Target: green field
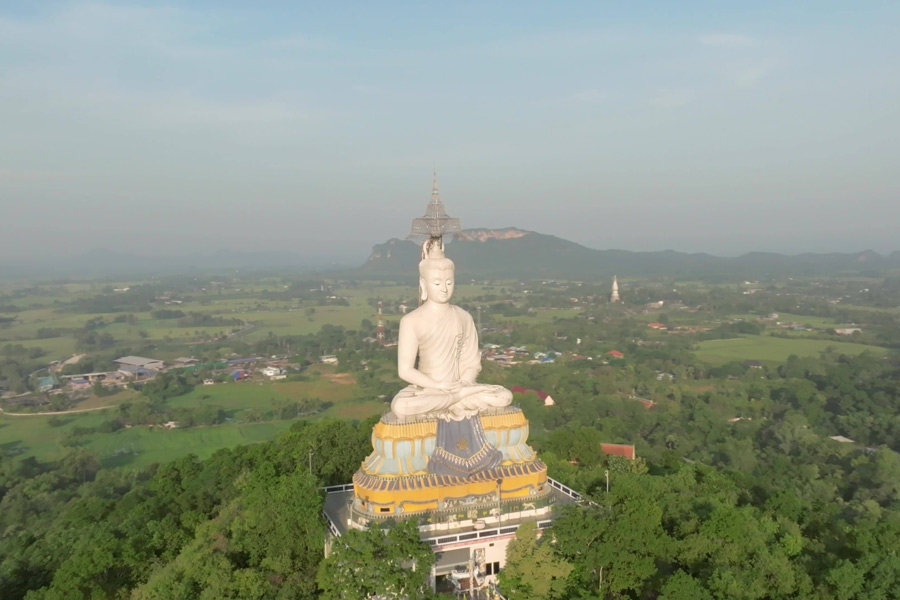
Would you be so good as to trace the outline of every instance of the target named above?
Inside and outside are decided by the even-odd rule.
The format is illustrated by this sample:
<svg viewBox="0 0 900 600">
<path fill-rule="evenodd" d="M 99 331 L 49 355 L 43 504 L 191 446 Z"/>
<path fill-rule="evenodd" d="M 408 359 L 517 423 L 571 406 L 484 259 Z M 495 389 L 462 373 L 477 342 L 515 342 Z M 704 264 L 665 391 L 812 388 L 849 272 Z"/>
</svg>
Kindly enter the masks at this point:
<svg viewBox="0 0 900 600">
<path fill-rule="evenodd" d="M 205 404 L 213 404 L 231 412 L 233 418 L 240 419 L 244 411 L 252 409 L 270 410 L 277 401 L 301 398 L 317 398 L 332 405 L 321 415 L 353 419 L 364 419 L 370 416 L 382 413 L 386 405 L 383 401 L 376 399 L 357 399 L 358 391 L 352 380 L 323 367 L 319 369 L 325 375 L 302 382 L 256 382 L 228 383 L 206 386 L 199 386 L 186 395 L 170 399 L 169 404 L 172 408 L 183 407 L 195 407 Z"/>
<path fill-rule="evenodd" d="M 771 364 L 779 364 L 785 362 L 791 354 L 803 357 L 815 357 L 830 347 L 839 353 L 857 355 L 867 351 L 881 356 L 889 352 L 884 348 L 862 344 L 809 339 L 791 339 L 769 336 L 757 336 L 749 335 L 736 338 L 703 341 L 698 344 L 695 353 L 699 359 L 712 364 L 721 364 L 732 361 L 755 360 Z"/>
<path fill-rule="evenodd" d="M 483 319 L 485 324 L 490 323 L 500 324 L 505 323 L 519 323 L 525 325 L 529 325 L 553 323 L 556 319 L 569 319 L 581 315 L 583 311 L 579 308 L 548 308 L 546 309 L 536 309 L 525 315 L 520 315 L 507 317 L 497 314 L 493 314 L 487 311 L 483 312 Z"/>
<path fill-rule="evenodd" d="M 124 313 L 90 313 L 74 312 L 70 303 L 101 293 L 101 286 L 97 284 L 65 284 L 39 287 L 43 293 L 36 293 L 4 301 L 24 309 L 14 315 L 16 320 L 0 329 L 0 344 L 11 343 L 45 349 L 47 361 L 67 358 L 77 351 L 75 337 L 88 320 L 101 318 L 107 323 L 96 329 L 98 333 L 110 333 L 119 345 L 143 344 L 148 342 L 183 343 L 201 342 L 218 335 L 229 333 L 241 325 L 178 326 L 178 319 L 154 319 L 150 311 L 132 311 L 133 322 L 114 322 Z M 319 305 L 288 300 L 263 299 L 259 295 L 264 289 L 277 290 L 283 286 L 277 281 L 255 283 L 221 296 L 208 292 L 196 292 L 192 300 L 173 306 L 154 306 L 191 313 L 200 313 L 245 322 L 249 329 L 235 338 L 250 343 L 266 338 L 271 332 L 280 336 L 312 334 L 326 324 L 341 326 L 351 330 L 359 328 L 363 319 L 376 320 L 376 309 L 369 304 L 370 299 L 382 299 L 391 306 L 403 299 L 413 307 L 417 291 L 413 279 L 409 285 L 384 285 L 373 281 L 336 289 L 335 294 L 347 300 L 350 305 Z M 455 294 L 460 301 L 498 292 L 495 286 L 460 284 Z M 523 318 L 523 322 L 550 322 L 555 317 L 572 316 L 565 311 L 551 311 L 547 313 Z M 61 337 L 38 339 L 38 330 L 51 328 L 66 330 Z M 384 319 L 389 322 L 398 322 L 400 315 L 387 313 Z"/>
<path fill-rule="evenodd" d="M 75 438 L 78 445 L 96 454 L 107 467 L 126 466 L 142 466 L 156 462 L 164 462 L 192 453 L 202 458 L 208 457 L 218 449 L 271 440 L 277 433 L 290 427 L 296 420 L 277 420 L 258 423 L 227 423 L 219 426 L 169 430 L 140 426 L 105 434 L 95 433 Z M 74 426 L 95 427 L 112 415 L 112 410 L 60 417 L 65 424 L 58 427 L 51 427 L 46 416 L 12 417 L 0 415 L 0 448 L 23 458 L 33 456 L 42 461 L 51 461 L 61 458 L 67 451 L 62 442 Z M 381 412 L 381 403 L 344 405 L 343 412 L 352 412 L 346 418 L 362 419 Z"/>
<path fill-rule="evenodd" d="M 96 433 L 74 438 L 77 445 L 96 454 L 107 467 L 126 466 L 142 466 L 156 462 L 165 462 L 193 452 L 203 459 L 221 448 L 270 440 L 279 432 L 290 427 L 294 420 L 279 420 L 259 423 L 229 423 L 217 426 L 170 430 L 141 426 L 106 434 Z M 33 456 L 42 461 L 57 460 L 67 453 L 63 441 L 74 427 L 95 427 L 111 416 L 115 410 L 110 410 L 58 417 L 64 424 L 55 428 L 49 424 L 51 417 L 43 416 L 13 417 L 0 415 L 0 447 L 23 458 Z"/>
<path fill-rule="evenodd" d="M 776 322 L 785 323 L 791 322 L 811 328 L 816 329 L 822 329 L 847 327 L 852 325 L 832 318 L 820 316 L 803 315 L 783 312 L 778 312 L 778 319 L 769 320 L 763 316 L 755 314 L 736 314 L 730 315 L 730 319 L 739 319 L 747 321 L 757 321 L 763 318 L 762 322 L 766 324 L 769 328 L 778 329 Z"/>
<path fill-rule="evenodd" d="M 316 398 L 329 404 L 326 410 L 309 418 L 331 417 L 361 420 L 388 410 L 387 399 L 364 398 L 352 377 L 320 365 L 307 370 L 307 381 L 273 382 L 267 380 L 199 386 L 187 395 L 167 400 L 171 408 L 215 405 L 225 409 L 229 422 L 218 426 L 168 430 L 139 426 L 109 434 L 94 433 L 78 437 L 73 442 L 98 454 L 107 466 L 142 465 L 192 453 L 204 458 L 220 448 L 270 439 L 294 421 L 280 420 L 248 423 L 248 411 L 258 409 L 267 413 L 289 401 L 302 398 Z M 334 294 L 349 305 L 318 304 L 332 301 L 323 297 L 291 299 L 261 294 L 265 290 L 276 293 L 288 287 L 282 278 L 233 283 L 224 293 L 197 289 L 186 294 L 184 303 L 175 305 L 153 304 L 156 309 L 165 308 L 238 320 L 249 326 L 232 340 L 251 343 L 266 338 L 271 332 L 279 336 L 311 334 L 328 324 L 359 330 L 362 319 L 377 320 L 373 301 L 380 298 L 389 308 L 384 320 L 394 328 L 401 315 L 391 312 L 401 300 L 414 309 L 416 293 L 415 278 L 411 273 L 408 285 L 356 282 L 335 283 Z M 92 314 L 77 312 L 73 301 L 95 297 L 105 287 L 98 283 L 51 284 L 23 289 L 25 294 L 8 302 L 22 309 L 0 331 L 0 345 L 10 342 L 45 349 L 44 361 L 67 358 L 77 351 L 75 337 L 89 319 L 103 318 L 106 324 L 96 329 L 112 335 L 121 349 L 149 343 L 159 348 L 153 356 L 164 359 L 203 354 L 207 338 L 230 332 L 241 325 L 178 326 L 178 319 L 155 319 L 151 311 L 132 312 L 128 322 L 115 322 L 123 313 Z M 700 342 L 696 347 L 697 358 L 711 364 L 754 359 L 769 364 L 783 363 L 790 355 L 817 356 L 831 346 L 838 353 L 857 354 L 867 351 L 882 355 L 888 350 L 863 344 L 808 339 L 816 332 L 792 332 L 790 339 L 766 335 Z M 48 416 L 13 417 L 0 415 L 0 449 L 45 460 L 59 459 L 73 441 L 70 435 L 74 427 L 93 428 L 110 418 L 116 409 L 59 417 L 53 427 Z M 521 283 L 512 281 L 487 285 L 460 282 L 455 297 L 458 302 L 481 306 L 484 326 L 499 326 L 507 324 L 543 325 L 580 316 L 585 312 L 577 306 L 555 309 L 537 309 L 524 316 L 504 317 L 490 308 L 499 298 L 526 299 Z M 715 326 L 728 320 L 705 321 L 709 316 L 667 307 L 631 317 L 640 323 L 656 320 L 665 312 L 675 325 L 700 324 Z M 781 313 L 779 321 L 793 321 L 819 330 L 842 325 L 827 318 Z M 91 407 L 128 400 L 128 394 L 117 397 L 93 398 L 78 406 Z M 46 328 L 64 329 L 61 337 L 37 339 L 39 330 Z M 731 317 L 757 321 L 760 315 L 742 314 Z M 645 331 L 651 339 L 664 339 L 667 334 Z M 227 356 L 232 348 L 218 347 L 217 356 Z M 775 322 L 765 321 L 768 329 L 775 330 Z M 16 288 L 0 286 L 0 292 Z M 236 352 L 247 352 L 236 344 Z"/>
<path fill-rule="evenodd" d="M 203 460 L 219 449 L 271 440 L 280 432 L 290 427 L 294 421 L 282 420 L 250 424 L 227 424 L 218 426 L 168 430 L 159 428 L 137 427 L 121 430 L 112 434 L 96 434 L 89 437 L 83 447 L 100 457 L 105 467 L 117 467 L 121 466 L 140 467 L 156 462 L 167 462 L 188 454 L 194 454 Z"/>
<path fill-rule="evenodd" d="M 191 452 L 203 458 L 222 448 L 269 440 L 292 424 L 294 420 L 278 420 L 255 423 L 242 422 L 245 411 L 256 408 L 269 412 L 277 401 L 301 398 L 315 398 L 331 403 L 330 408 L 310 418 L 332 417 L 359 420 L 384 413 L 388 405 L 382 399 L 358 399 L 358 388 L 351 376 L 335 372 L 331 367 L 318 366 L 311 369 L 309 381 L 281 382 L 259 381 L 198 386 L 188 394 L 167 400 L 170 407 L 197 407 L 210 403 L 224 409 L 232 421 L 223 425 L 172 430 L 139 426 L 110 433 L 92 433 L 74 439 L 77 445 L 96 453 L 106 466 L 138 466 L 170 460 Z M 85 413 L 76 413 L 55 417 L 63 424 L 53 427 L 49 416 L 18 416 L 0 415 L 0 448 L 23 457 L 34 456 L 43 461 L 59 459 L 67 452 L 64 442 L 75 427 L 92 428 L 109 419 L 116 411 L 112 409 Z M 118 396 L 98 399 L 84 404 L 93 406 L 129 400 L 134 395 L 124 392 Z"/>
<path fill-rule="evenodd" d="M 240 339 L 251 342 L 265 338 L 270 331 L 282 336 L 289 335 L 302 335 L 314 333 L 320 330 L 323 324 L 329 324 L 355 330 L 359 329 L 362 319 L 367 318 L 373 322 L 376 318 L 371 307 L 346 306 L 314 306 L 316 313 L 310 317 L 306 316 L 304 307 L 289 310 L 258 312 L 228 313 L 224 316 L 234 317 L 246 320 L 255 326 L 255 330 Z"/>
<path fill-rule="evenodd" d="M 894 307 L 881 307 L 847 304 L 839 305 L 843 308 L 864 311 L 893 314 L 900 314 L 900 306 Z"/>
<path fill-rule="evenodd" d="M 41 460 L 54 460 L 63 456 L 67 450 L 61 443 L 74 427 L 95 427 L 110 417 L 108 411 L 97 411 L 59 417 L 63 424 L 57 427 L 50 426 L 51 416 L 28 416 L 16 417 L 0 414 L 0 446 L 4 451 L 25 457 L 34 456 Z"/>
<path fill-rule="evenodd" d="M 780 312 L 777 321 L 782 323 L 789 322 L 794 322 L 804 326 L 819 329 L 835 328 L 847 325 L 832 318 L 788 313 Z"/>
</svg>

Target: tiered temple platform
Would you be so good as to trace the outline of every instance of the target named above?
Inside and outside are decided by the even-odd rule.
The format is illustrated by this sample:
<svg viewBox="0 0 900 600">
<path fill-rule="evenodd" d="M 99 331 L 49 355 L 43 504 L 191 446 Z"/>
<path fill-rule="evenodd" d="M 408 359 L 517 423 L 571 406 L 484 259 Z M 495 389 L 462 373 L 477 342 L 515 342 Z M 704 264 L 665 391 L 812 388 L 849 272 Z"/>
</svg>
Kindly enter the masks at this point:
<svg viewBox="0 0 900 600">
<path fill-rule="evenodd" d="M 389 413 L 374 427 L 372 436 L 373 450 L 353 477 L 354 497 L 351 509 L 355 526 L 365 526 L 368 521 L 426 512 L 443 513 L 461 513 L 471 517 L 507 512 L 518 507 L 527 510 L 549 509 L 551 490 L 548 483 L 546 467 L 527 444 L 529 428 L 527 420 L 519 407 L 508 407 L 481 413 L 478 417 L 488 446 L 471 452 L 472 459 L 477 459 L 478 452 L 490 452 L 494 447 L 503 454 L 498 466 L 463 476 L 430 473 L 428 466 L 437 445 L 438 419 L 402 420 Z M 465 450 L 466 440 L 460 440 L 458 450 Z"/>
</svg>

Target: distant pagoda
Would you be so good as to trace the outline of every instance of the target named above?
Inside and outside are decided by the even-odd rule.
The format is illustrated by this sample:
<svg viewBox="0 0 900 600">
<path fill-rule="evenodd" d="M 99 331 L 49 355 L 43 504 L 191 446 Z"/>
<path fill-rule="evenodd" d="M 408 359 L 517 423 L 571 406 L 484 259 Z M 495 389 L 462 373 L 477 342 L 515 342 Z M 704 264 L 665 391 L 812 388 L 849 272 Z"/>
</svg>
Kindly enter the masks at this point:
<svg viewBox="0 0 900 600">
<path fill-rule="evenodd" d="M 620 302 L 621 300 L 619 294 L 617 280 L 616 276 L 614 276 L 613 280 L 611 293 L 610 298 L 610 302 L 613 303 Z"/>
</svg>

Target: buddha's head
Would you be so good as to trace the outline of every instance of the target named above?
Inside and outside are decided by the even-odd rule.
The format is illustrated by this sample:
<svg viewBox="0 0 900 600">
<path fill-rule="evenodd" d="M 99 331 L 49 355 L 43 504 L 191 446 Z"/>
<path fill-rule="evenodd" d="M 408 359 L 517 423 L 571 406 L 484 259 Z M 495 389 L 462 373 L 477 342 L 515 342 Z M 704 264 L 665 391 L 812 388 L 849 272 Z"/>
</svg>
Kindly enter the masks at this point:
<svg viewBox="0 0 900 600">
<path fill-rule="evenodd" d="M 436 303 L 443 304 L 448 303 L 452 296 L 454 287 L 455 267 L 454 263 L 443 255 L 443 251 L 433 252 L 419 263 L 421 301 L 431 300 Z"/>
</svg>

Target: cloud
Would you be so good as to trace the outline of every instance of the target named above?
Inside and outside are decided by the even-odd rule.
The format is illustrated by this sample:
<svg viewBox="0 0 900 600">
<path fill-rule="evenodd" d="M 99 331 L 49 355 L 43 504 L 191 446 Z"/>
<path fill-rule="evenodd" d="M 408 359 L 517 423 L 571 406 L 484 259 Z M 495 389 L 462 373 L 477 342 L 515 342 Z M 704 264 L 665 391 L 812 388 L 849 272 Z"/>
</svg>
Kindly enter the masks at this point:
<svg viewBox="0 0 900 600">
<path fill-rule="evenodd" d="M 12 184 L 57 181 L 65 181 L 74 179 L 72 173 L 60 170 L 24 169 L 10 169 L 0 168 L 0 184 Z"/>
<path fill-rule="evenodd" d="M 771 56 L 772 50 L 771 44 L 767 44 L 768 48 L 761 48 L 761 42 L 756 38 L 747 35 L 730 33 L 713 33 L 699 36 L 698 41 L 702 45 L 717 49 L 731 49 L 736 50 L 753 48 L 752 52 L 739 53 L 750 59 L 737 66 L 727 66 L 728 58 L 724 60 L 725 81 L 738 88 L 747 89 L 754 87 L 769 74 L 773 66 L 773 60 L 760 60 L 760 54 Z M 730 53 L 723 56 L 734 57 Z M 755 61 L 750 57 L 755 56 Z"/>
<path fill-rule="evenodd" d="M 681 87 L 680 89 L 663 89 L 658 91 L 651 99 L 651 103 L 664 107 L 680 107 L 689 104 L 695 100 L 696 96 L 695 91 Z"/>
<path fill-rule="evenodd" d="M 470 51 L 498 56 L 504 58 L 538 58 L 581 55 L 592 55 L 613 43 L 622 41 L 622 36 L 603 31 L 551 31 L 531 34 L 493 41 L 486 44 L 473 47 Z"/>
<path fill-rule="evenodd" d="M 306 36 L 294 36 L 294 37 L 266 40 L 260 45 L 263 47 L 269 47 L 281 50 L 294 51 L 303 51 L 314 50 L 318 51 L 325 50 L 336 50 L 336 44 L 325 40 Z"/>
<path fill-rule="evenodd" d="M 311 116 L 327 119 L 336 112 L 330 108 L 311 110 L 312 97 L 296 84 L 284 82 L 292 74 L 273 63 L 287 51 L 321 47 L 324 42 L 299 36 L 274 40 L 245 40 L 237 43 L 230 37 L 231 21 L 226 14 L 202 15 L 189 10 L 164 7 L 135 7 L 92 3 L 68 5 L 26 18 L 0 17 L 0 104 L 8 114 L 34 114 L 42 110 L 70 125 L 88 119 L 130 129 L 196 127 L 219 128 L 235 133 L 246 133 L 260 128 L 277 133 L 280 126 L 308 125 Z M 271 76 L 275 69 L 280 77 Z"/>
<path fill-rule="evenodd" d="M 699 43 L 703 45 L 719 48 L 744 48 L 758 45 L 759 41 L 752 37 L 740 34 L 718 33 L 714 34 L 709 34 L 701 35 L 698 39 Z"/>
<path fill-rule="evenodd" d="M 607 95 L 604 91 L 597 89 L 587 89 L 573 94 L 567 98 L 569 100 L 574 103 L 593 103 L 605 100 L 607 99 Z"/>
<path fill-rule="evenodd" d="M 754 87 L 769 74 L 773 67 L 772 63 L 767 62 L 765 63 L 759 63 L 736 69 L 732 71 L 728 78 L 730 82 L 738 88 L 747 89 Z"/>
<path fill-rule="evenodd" d="M 0 85 L 15 91 L 15 97 L 0 95 L 0 105 L 9 111 L 21 111 L 27 106 L 34 110 L 42 110 L 54 115 L 67 115 L 80 121 L 86 119 L 107 123 L 119 128 L 134 129 L 209 127 L 235 132 L 248 128 L 271 127 L 274 132 L 281 126 L 308 122 L 311 117 L 325 118 L 335 114 L 334 110 L 310 109 L 304 105 L 302 97 L 288 93 L 271 94 L 255 98 L 239 98 L 218 96 L 180 89 L 132 89 L 109 82 L 75 81 L 55 76 L 55 70 L 44 72 L 19 73 L 13 76 L 0 77 Z"/>
<path fill-rule="evenodd" d="M 568 106 L 591 105 L 603 102 L 609 99 L 609 95 L 603 90 L 592 88 L 557 96 L 550 97 L 539 100 L 535 103 L 542 104 L 559 105 Z"/>
<path fill-rule="evenodd" d="M 0 44 L 31 50 L 34 58 L 65 58 L 68 54 L 84 55 L 111 51 L 136 51 L 190 57 L 197 53 L 201 59 L 209 57 L 212 46 L 192 42 L 191 39 L 214 27 L 208 18 L 201 19 L 199 15 L 183 10 L 164 7 L 145 7 L 113 5 L 98 3 L 65 5 L 55 12 L 42 13 L 27 19 L 15 19 L 0 17 Z"/>
</svg>

